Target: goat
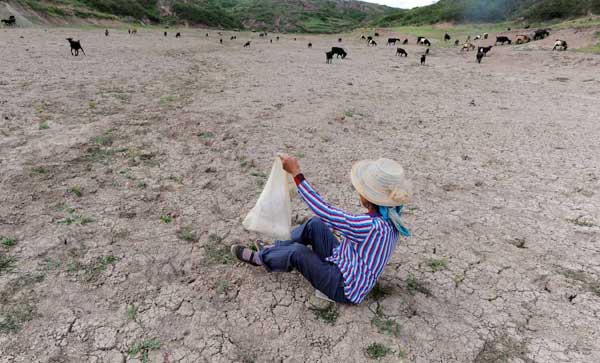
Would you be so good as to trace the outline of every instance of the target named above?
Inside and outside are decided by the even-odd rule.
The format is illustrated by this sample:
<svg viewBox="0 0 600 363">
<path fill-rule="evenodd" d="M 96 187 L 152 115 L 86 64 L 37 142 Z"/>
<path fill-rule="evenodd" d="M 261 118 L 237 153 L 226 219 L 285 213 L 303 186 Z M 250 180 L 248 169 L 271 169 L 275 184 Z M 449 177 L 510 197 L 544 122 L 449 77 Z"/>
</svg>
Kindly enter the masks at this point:
<svg viewBox="0 0 600 363">
<path fill-rule="evenodd" d="M 431 49 L 427 48 L 425 52 L 426 55 L 429 55 L 429 50 Z"/>
<path fill-rule="evenodd" d="M 338 38 L 338 42 L 342 43 L 340 42 L 342 42 L 342 38 Z"/>
<path fill-rule="evenodd" d="M 511 39 L 506 36 L 497 36 L 496 38 L 495 45 L 499 43 L 501 43 L 503 46 L 506 41 L 509 45 L 513 43 L 512 42 Z"/>
<path fill-rule="evenodd" d="M 553 50 L 561 50 L 566 51 L 568 48 L 567 42 L 566 41 L 557 39 L 554 45 Z"/>
<path fill-rule="evenodd" d="M 310 41 L 308 44 L 308 48 L 312 48 L 312 44 Z"/>
<path fill-rule="evenodd" d="M 462 51 L 467 50 L 465 51 L 473 50 L 475 49 L 475 45 L 473 43 L 467 42 L 468 43 L 464 43 L 462 49 L 461 49 Z"/>
<path fill-rule="evenodd" d="M 391 45 L 396 45 L 396 42 L 400 42 L 401 40 L 398 38 L 388 38 L 387 44 L 388 46 Z"/>
<path fill-rule="evenodd" d="M 402 56 L 407 57 L 408 55 L 406 51 L 402 48 L 397 48 L 396 54 L 397 56 L 401 56 L 402 58 Z"/>
<path fill-rule="evenodd" d="M 364 34 L 360 36 L 362 37 L 359 39 L 363 40 L 366 40 L 366 38 Z"/>
<path fill-rule="evenodd" d="M 422 39 L 425 39 L 425 37 L 419 36 L 417 38 L 417 44 L 420 44 Z"/>
<path fill-rule="evenodd" d="M 247 41 L 243 46 L 244 48 L 249 47 L 250 47 L 251 41 Z"/>
<path fill-rule="evenodd" d="M 276 40 L 279 41 L 280 37 L 278 36 L 277 35 Z"/>
<path fill-rule="evenodd" d="M 131 29 L 131 35 L 137 35 L 137 29 L 133 29 L 132 31 Z"/>
<path fill-rule="evenodd" d="M 16 24 L 16 19 L 14 15 L 10 15 L 8 19 L 2 19 L 1 22 L 8 26 L 11 26 Z"/>
<path fill-rule="evenodd" d="M 332 47 L 331 51 L 333 55 L 334 54 L 337 55 L 338 59 L 341 55 L 342 60 L 343 59 L 347 56 L 347 52 L 342 48 L 338 47 Z"/>
<path fill-rule="evenodd" d="M 479 40 L 481 39 L 481 35 L 477 35 L 474 37 L 474 41 Z"/>
<path fill-rule="evenodd" d="M 238 38 L 236 36 L 232 36 L 231 35 L 230 40 L 234 40 Z"/>
<path fill-rule="evenodd" d="M 332 63 L 333 55 L 334 54 L 333 51 L 328 51 L 330 52 L 326 52 L 326 64 L 330 64 Z"/>
<path fill-rule="evenodd" d="M 270 40 L 270 43 L 272 43 L 272 37 Z"/>
<path fill-rule="evenodd" d="M 408 44 L 408 40 L 406 37 L 402 44 L 404 45 Z"/>
<path fill-rule="evenodd" d="M 65 39 L 69 42 L 71 50 L 71 54 L 74 56 L 78 56 L 79 52 L 80 49 L 85 56 L 85 53 L 81 45 L 80 40 L 78 40 L 76 41 L 71 38 L 67 38 Z"/>
<path fill-rule="evenodd" d="M 480 64 L 484 56 L 484 53 L 482 52 L 478 52 L 476 56 L 477 62 Z"/>
<path fill-rule="evenodd" d="M 527 43 L 531 41 L 531 38 L 527 35 L 517 35 L 516 40 L 515 39 L 516 44 L 522 44 Z"/>
<path fill-rule="evenodd" d="M 458 46 L 460 42 L 459 42 L 458 38 L 456 41 L 455 39 L 454 45 L 457 46 Z"/>
<path fill-rule="evenodd" d="M 375 37 L 379 37 L 379 33 L 375 32 L 374 35 Z"/>
<path fill-rule="evenodd" d="M 374 40 L 370 40 L 368 43 L 369 48 L 370 47 L 375 46 L 377 46 L 377 44 Z"/>
<path fill-rule="evenodd" d="M 483 36 L 484 39 L 488 39 L 489 35 L 488 33 L 484 33 Z"/>
<path fill-rule="evenodd" d="M 486 47 L 478 47 L 478 53 L 482 53 L 485 56 L 487 56 L 487 54 L 491 49 L 494 46 L 488 46 Z"/>
<path fill-rule="evenodd" d="M 223 44 L 223 40 L 224 39 L 220 38 L 220 44 Z"/>
<path fill-rule="evenodd" d="M 422 38 L 420 41 L 420 44 L 426 46 L 431 46 L 431 42 L 427 39 L 426 38 Z"/>
<path fill-rule="evenodd" d="M 163 37 L 167 37 L 168 35 L 167 31 L 164 31 L 163 35 L 165 36 Z"/>
<path fill-rule="evenodd" d="M 107 29 L 105 29 L 105 36 L 109 36 L 109 30 Z"/>
<path fill-rule="evenodd" d="M 424 53 L 421 57 L 420 62 L 421 65 L 424 65 L 426 61 L 426 56 Z"/>
<path fill-rule="evenodd" d="M 451 37 L 447 32 L 444 36 L 444 41 L 450 41 L 451 39 Z"/>
<path fill-rule="evenodd" d="M 549 32 L 547 29 L 539 29 L 535 31 L 533 39 L 536 40 L 543 39 L 551 34 Z"/>
<path fill-rule="evenodd" d="M 181 37 L 181 33 L 179 32 L 177 32 L 175 36 L 176 38 L 180 38 Z"/>
</svg>

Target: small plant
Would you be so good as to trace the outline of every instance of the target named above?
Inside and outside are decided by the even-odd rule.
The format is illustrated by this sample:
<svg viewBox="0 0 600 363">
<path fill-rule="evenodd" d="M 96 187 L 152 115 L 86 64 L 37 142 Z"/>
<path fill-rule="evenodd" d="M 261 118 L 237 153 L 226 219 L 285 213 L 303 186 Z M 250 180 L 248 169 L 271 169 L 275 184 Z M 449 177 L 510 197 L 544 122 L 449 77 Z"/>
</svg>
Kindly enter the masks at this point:
<svg viewBox="0 0 600 363">
<path fill-rule="evenodd" d="M 344 113 L 344 117 L 345 116 L 350 118 L 354 116 L 354 112 L 350 110 L 349 111 L 345 111 Z"/>
<path fill-rule="evenodd" d="M 225 245 L 212 243 L 204 247 L 206 256 L 209 262 L 215 264 L 228 264 L 233 262 L 233 259 L 228 248 Z"/>
<path fill-rule="evenodd" d="M 592 221 L 588 218 L 584 217 L 586 216 L 581 215 L 576 218 L 572 219 L 567 219 L 567 221 L 572 223 L 578 226 L 585 227 L 593 227 L 594 225 L 593 221 Z"/>
<path fill-rule="evenodd" d="M 434 273 L 438 271 L 442 270 L 446 268 L 447 262 L 445 259 L 431 259 L 428 264 L 431 268 Z"/>
<path fill-rule="evenodd" d="M 147 183 L 144 181 L 139 181 L 137 184 L 137 188 L 142 189 L 146 189 L 147 187 Z"/>
<path fill-rule="evenodd" d="M 18 331 L 22 327 L 15 320 L 12 316 L 8 315 L 7 316 L 1 315 L 0 316 L 0 333 L 13 333 Z"/>
<path fill-rule="evenodd" d="M 183 226 L 177 233 L 177 237 L 185 241 L 192 242 L 197 242 L 199 239 L 195 231 L 189 226 Z"/>
<path fill-rule="evenodd" d="M 377 300 L 388 295 L 392 293 L 392 288 L 389 286 L 385 286 L 383 285 L 379 282 L 377 282 L 371 291 L 370 294 L 375 300 Z"/>
<path fill-rule="evenodd" d="M 112 129 L 109 129 L 95 139 L 96 144 L 103 146 L 110 146 L 112 145 L 114 141 L 114 137 L 113 132 L 116 130 Z"/>
<path fill-rule="evenodd" d="M 36 167 L 32 168 L 32 172 L 35 174 L 47 174 L 48 172 L 49 171 L 45 168 L 40 166 L 38 167 Z"/>
<path fill-rule="evenodd" d="M 231 288 L 230 283 L 226 280 L 221 280 L 216 284 L 215 289 L 217 293 L 217 294 L 221 295 L 227 293 Z"/>
<path fill-rule="evenodd" d="M 148 355 L 151 350 L 155 350 L 160 349 L 161 345 L 159 341 L 155 339 L 145 340 L 141 342 L 135 343 L 129 351 L 129 355 L 133 357 L 139 354 L 143 363 L 148 363 L 149 361 Z"/>
<path fill-rule="evenodd" d="M 97 102 L 93 100 L 92 100 L 88 102 L 89 109 L 93 110 L 97 108 Z"/>
<path fill-rule="evenodd" d="M 12 246 L 16 245 L 17 241 L 14 237 L 4 237 L 0 236 L 0 240 L 3 246 L 7 248 L 14 247 Z"/>
<path fill-rule="evenodd" d="M 455 287 L 457 287 L 464 281 L 465 277 L 463 274 L 454 274 L 452 278 L 455 284 Z"/>
<path fill-rule="evenodd" d="M 131 321 L 136 321 L 137 317 L 138 309 L 134 304 L 131 304 L 127 306 L 127 313 L 128 319 L 133 320 Z"/>
<path fill-rule="evenodd" d="M 334 303 L 329 303 L 326 307 L 322 308 L 318 308 L 314 307 L 310 309 L 315 313 L 315 317 L 323 321 L 328 324 L 332 325 L 336 322 L 339 315 L 336 304 Z"/>
<path fill-rule="evenodd" d="M 198 136 L 202 138 L 213 138 L 215 136 L 213 132 L 208 131 L 204 131 L 199 133 L 198 133 L 197 137 Z"/>
<path fill-rule="evenodd" d="M 160 218 L 160 220 L 164 223 L 168 224 L 172 222 L 173 220 L 173 218 L 169 215 L 161 215 Z"/>
<path fill-rule="evenodd" d="M 371 321 L 372 325 L 376 327 L 379 333 L 385 334 L 393 336 L 400 336 L 401 328 L 399 324 L 393 320 L 378 316 L 376 316 Z"/>
<path fill-rule="evenodd" d="M 0 255 L 0 273 L 1 273 L 5 271 L 11 271 L 14 267 L 15 260 L 13 257 L 4 255 Z"/>
<path fill-rule="evenodd" d="M 367 347 L 365 352 L 368 357 L 372 359 L 379 359 L 384 357 L 390 353 L 392 352 L 392 350 L 386 346 L 382 344 L 378 343 L 373 343 Z"/>
<path fill-rule="evenodd" d="M 44 121 L 39 124 L 39 130 L 44 130 L 49 129 L 49 125 L 47 121 Z"/>
<path fill-rule="evenodd" d="M 68 207 L 67 206 L 66 211 L 70 214 L 65 218 L 60 220 L 56 223 L 68 225 L 75 224 L 84 225 L 95 222 L 95 220 L 89 217 L 84 216 L 78 213 L 77 212 L 74 208 Z"/>
<path fill-rule="evenodd" d="M 72 187 L 69 190 L 70 193 L 78 197 L 81 197 L 82 195 L 82 191 L 80 186 L 76 185 Z"/>
<path fill-rule="evenodd" d="M 414 292 L 418 292 L 423 294 L 427 296 L 431 296 L 431 293 L 429 289 L 423 284 L 417 280 L 412 276 L 409 276 L 406 281 L 406 286 L 407 290 L 413 294 Z"/>
</svg>

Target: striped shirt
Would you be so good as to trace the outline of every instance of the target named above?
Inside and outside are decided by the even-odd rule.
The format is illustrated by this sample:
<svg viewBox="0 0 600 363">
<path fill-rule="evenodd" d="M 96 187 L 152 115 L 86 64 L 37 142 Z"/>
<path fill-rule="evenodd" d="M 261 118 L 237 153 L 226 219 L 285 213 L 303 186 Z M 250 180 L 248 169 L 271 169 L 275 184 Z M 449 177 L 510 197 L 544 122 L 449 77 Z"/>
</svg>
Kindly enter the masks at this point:
<svg viewBox="0 0 600 363">
<path fill-rule="evenodd" d="M 332 206 L 323 199 L 313 188 L 307 180 L 300 174 L 296 179 L 299 194 L 313 212 L 327 225 L 332 229 L 339 232 L 343 237 L 340 244 L 326 260 L 336 264 L 343 275 L 345 286 L 345 295 L 347 299 L 356 304 L 362 302 L 376 283 L 390 259 L 394 250 L 400 235 L 391 222 L 385 220 L 378 214 L 368 214 L 354 215 Z"/>
</svg>

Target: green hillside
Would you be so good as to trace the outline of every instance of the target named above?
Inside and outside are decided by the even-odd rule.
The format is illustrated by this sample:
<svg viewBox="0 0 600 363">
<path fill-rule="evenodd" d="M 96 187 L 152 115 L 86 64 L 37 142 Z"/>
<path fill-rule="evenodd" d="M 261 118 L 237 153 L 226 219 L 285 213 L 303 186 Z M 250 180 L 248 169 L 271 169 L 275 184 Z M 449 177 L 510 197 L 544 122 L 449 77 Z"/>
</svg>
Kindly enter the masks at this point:
<svg viewBox="0 0 600 363">
<path fill-rule="evenodd" d="M 600 14 L 600 0 L 441 0 L 433 5 L 407 10 L 403 10 L 384 16 L 375 23 L 380 26 L 411 25 L 430 24 L 442 22 L 495 22 L 521 19 L 531 21 L 542 21 L 569 18 L 591 14 Z"/>
<path fill-rule="evenodd" d="M 243 28 L 261 30 L 299 32 L 322 32 L 327 33 L 345 31 L 370 23 L 397 10 L 389 7 L 352 0 L 178 0 L 13 0 L 16 4 L 30 9 L 43 16 L 53 17 L 106 18 L 118 18 L 124 20 L 169 24 L 186 23 L 190 25 L 199 25 L 229 29 Z"/>
</svg>

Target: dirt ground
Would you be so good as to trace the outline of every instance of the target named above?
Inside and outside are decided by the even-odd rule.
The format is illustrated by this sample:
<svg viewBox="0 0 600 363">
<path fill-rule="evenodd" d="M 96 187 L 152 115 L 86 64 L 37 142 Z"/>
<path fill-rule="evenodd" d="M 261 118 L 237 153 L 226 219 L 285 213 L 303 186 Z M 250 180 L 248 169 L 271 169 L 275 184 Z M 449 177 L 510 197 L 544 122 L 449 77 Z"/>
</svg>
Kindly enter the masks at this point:
<svg viewBox="0 0 600 363">
<path fill-rule="evenodd" d="M 215 31 L 183 30 L 183 38 L 162 37 L 162 30 L 141 29 L 136 37 L 116 29 L 106 38 L 101 29 L 0 29 L 0 237 L 0 362 L 371 362 L 600 362 L 600 55 L 550 51 L 557 35 L 574 44 L 589 42 L 591 34 L 566 30 L 545 40 L 520 46 L 496 46 L 479 66 L 473 53 L 434 44 L 425 66 L 418 65 L 422 49 L 410 38 L 407 58 L 394 57 L 395 47 L 369 48 L 355 36 L 343 39 L 350 56 L 325 64 L 324 50 L 337 44 L 337 36 L 286 36 L 272 44 L 252 33 L 239 34 L 234 42 L 225 34 L 222 46 Z M 359 306 L 326 305 L 314 299 L 314 291 L 297 273 L 273 274 L 234 262 L 227 251 L 232 243 L 251 243 L 257 236 L 243 230 L 240 222 L 255 203 L 277 151 L 299 156 L 306 176 L 331 203 L 355 212 L 361 211 L 348 177 L 352 164 L 359 159 L 389 157 L 402 162 L 415 184 L 415 198 L 405 217 L 415 236 L 401 241 L 376 290 Z M 80 38 L 87 56 L 71 57 L 65 37 Z M 305 206 L 294 200 L 295 223 L 311 216 Z M 241 47 L 251 37 L 251 47 Z"/>
</svg>

